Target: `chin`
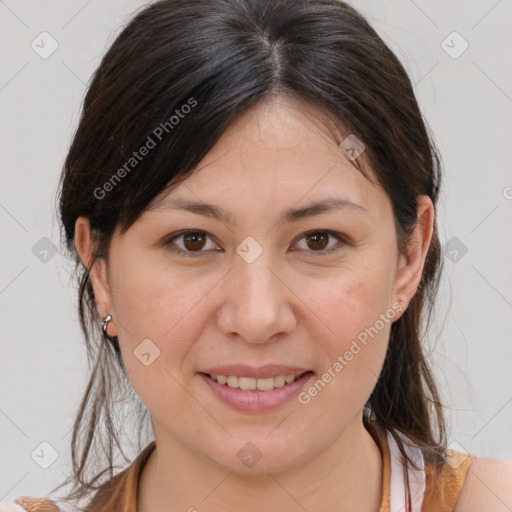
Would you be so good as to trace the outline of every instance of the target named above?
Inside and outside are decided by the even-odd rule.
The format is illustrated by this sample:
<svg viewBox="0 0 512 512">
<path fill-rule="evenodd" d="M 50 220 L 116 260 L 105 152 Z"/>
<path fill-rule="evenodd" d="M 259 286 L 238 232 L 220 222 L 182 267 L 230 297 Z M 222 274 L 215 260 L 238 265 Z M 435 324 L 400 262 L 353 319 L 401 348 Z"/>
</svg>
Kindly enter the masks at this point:
<svg viewBox="0 0 512 512">
<path fill-rule="evenodd" d="M 259 439 L 255 436 L 250 437 L 253 440 L 232 441 L 229 446 L 224 452 L 215 454 L 208 454 L 208 457 L 218 466 L 227 471 L 246 476 L 263 476 L 268 477 L 268 473 L 278 473 L 294 469 L 304 463 L 305 454 L 299 455 L 296 454 L 296 443 L 291 443 L 287 444 L 281 440 L 277 443 L 274 439 L 271 443 L 268 438 L 268 430 Z"/>
</svg>

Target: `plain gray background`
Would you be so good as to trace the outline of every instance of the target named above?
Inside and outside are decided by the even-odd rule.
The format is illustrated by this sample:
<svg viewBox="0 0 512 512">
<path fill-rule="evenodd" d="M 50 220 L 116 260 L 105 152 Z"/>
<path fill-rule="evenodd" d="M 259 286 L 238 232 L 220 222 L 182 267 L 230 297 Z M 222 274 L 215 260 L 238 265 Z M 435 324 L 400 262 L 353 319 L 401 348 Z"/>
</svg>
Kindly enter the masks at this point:
<svg viewBox="0 0 512 512">
<path fill-rule="evenodd" d="M 0 0 L 0 40 L 2 49 L 0 70 L 1 156 L 0 223 L 2 231 L 2 262 L 0 270 L 1 355 L 0 362 L 0 500 L 7 501 L 19 495 L 43 496 L 60 481 L 70 465 L 70 430 L 86 383 L 87 365 L 76 309 L 76 290 L 69 277 L 72 267 L 62 254 L 54 204 L 58 178 L 79 114 L 87 82 L 109 44 L 130 16 L 143 2 L 132 0 L 99 1 L 67 0 L 54 1 Z M 449 439 L 475 455 L 512 459 L 512 171 L 512 4 L 511 0 L 451 1 L 374 0 L 349 2 L 365 14 L 403 62 L 412 79 L 419 102 L 442 153 L 445 178 L 439 213 L 441 242 L 447 250 L 436 323 L 428 342 L 434 349 L 432 357 L 451 427 Z M 46 470 L 39 465 L 51 462 L 52 448 L 40 443 L 49 443 L 58 457 Z M 38 452 L 48 458 L 36 464 Z M 53 54 L 40 56 L 58 44 Z"/>
</svg>

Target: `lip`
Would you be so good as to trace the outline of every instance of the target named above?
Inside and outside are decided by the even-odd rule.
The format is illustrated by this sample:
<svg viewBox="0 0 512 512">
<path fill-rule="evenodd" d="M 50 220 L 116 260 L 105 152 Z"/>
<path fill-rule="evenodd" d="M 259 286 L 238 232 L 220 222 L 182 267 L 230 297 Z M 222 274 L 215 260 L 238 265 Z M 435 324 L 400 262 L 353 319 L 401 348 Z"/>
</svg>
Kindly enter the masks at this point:
<svg viewBox="0 0 512 512">
<path fill-rule="evenodd" d="M 252 390 L 246 391 L 236 388 L 232 388 L 225 384 L 223 385 L 213 380 L 207 375 L 203 373 L 198 373 L 198 375 L 220 401 L 234 409 L 242 412 L 255 413 L 260 413 L 272 411 L 280 408 L 294 399 L 306 385 L 316 375 L 311 371 L 306 371 L 306 373 L 292 383 L 269 391 Z"/>
<path fill-rule="evenodd" d="M 272 364 L 257 368 L 242 364 L 240 365 L 228 365 L 200 370 L 200 373 L 230 376 L 258 378 L 266 378 L 291 375 L 291 374 L 300 375 L 311 370 L 311 369 L 291 366 Z"/>
</svg>

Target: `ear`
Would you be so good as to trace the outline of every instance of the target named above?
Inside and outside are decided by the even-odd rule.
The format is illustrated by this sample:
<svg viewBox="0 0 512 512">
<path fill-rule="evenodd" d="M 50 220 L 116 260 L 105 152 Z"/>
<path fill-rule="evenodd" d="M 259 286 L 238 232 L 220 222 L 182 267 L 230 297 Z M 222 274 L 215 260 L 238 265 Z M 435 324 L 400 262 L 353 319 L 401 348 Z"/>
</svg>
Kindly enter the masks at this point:
<svg viewBox="0 0 512 512">
<path fill-rule="evenodd" d="M 98 310 L 101 318 L 111 315 L 114 321 L 116 317 L 113 305 L 112 294 L 108 282 L 107 261 L 103 258 L 97 258 L 89 272 L 89 278 L 91 281 Z M 82 216 L 75 221 L 75 231 L 74 240 L 75 248 L 83 265 L 88 268 L 92 261 L 94 252 L 96 247 L 92 235 L 89 219 Z M 111 336 L 118 336 L 118 331 L 115 322 L 108 323 L 108 334 Z"/>
<path fill-rule="evenodd" d="M 403 305 L 403 312 L 415 294 L 421 280 L 426 257 L 432 238 L 435 215 L 435 210 L 430 197 L 423 195 L 417 197 L 417 223 L 414 228 L 413 234 L 409 243 L 407 256 L 400 255 L 399 262 L 399 266 L 396 273 L 394 287 L 394 296 L 395 300 Z"/>
</svg>

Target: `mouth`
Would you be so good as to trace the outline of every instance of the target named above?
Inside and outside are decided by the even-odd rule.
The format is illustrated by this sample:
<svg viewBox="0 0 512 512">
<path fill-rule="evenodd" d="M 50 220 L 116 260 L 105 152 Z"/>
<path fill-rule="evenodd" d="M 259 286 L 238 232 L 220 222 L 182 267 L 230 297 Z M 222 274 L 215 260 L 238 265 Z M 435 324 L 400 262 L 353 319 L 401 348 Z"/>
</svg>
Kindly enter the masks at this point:
<svg viewBox="0 0 512 512">
<path fill-rule="evenodd" d="M 306 371 L 299 374 L 278 375 L 274 377 L 261 378 L 227 375 L 219 375 L 200 372 L 197 374 L 213 395 L 223 404 L 240 412 L 251 413 L 262 413 L 276 410 L 291 402 L 306 386 L 315 376 L 314 371 Z"/>
<path fill-rule="evenodd" d="M 287 386 L 298 380 L 307 374 L 313 374 L 313 371 L 308 371 L 298 374 L 291 374 L 265 378 L 258 378 L 228 375 L 220 375 L 201 373 L 220 385 L 224 385 L 234 389 L 239 389 L 245 391 L 258 391 L 267 392 L 279 388 Z"/>
</svg>

